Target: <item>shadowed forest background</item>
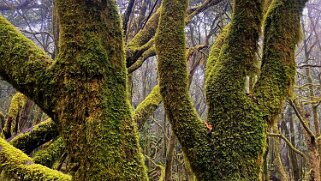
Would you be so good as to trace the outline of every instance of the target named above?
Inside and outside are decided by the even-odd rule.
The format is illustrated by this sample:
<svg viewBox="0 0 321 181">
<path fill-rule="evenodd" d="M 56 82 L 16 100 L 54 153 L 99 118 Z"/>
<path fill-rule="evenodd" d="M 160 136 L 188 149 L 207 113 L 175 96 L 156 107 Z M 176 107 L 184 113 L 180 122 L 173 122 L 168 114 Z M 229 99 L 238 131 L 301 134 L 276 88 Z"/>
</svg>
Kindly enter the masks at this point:
<svg viewBox="0 0 321 181">
<path fill-rule="evenodd" d="M 160 90 L 164 89 L 158 85 L 158 59 L 156 55 L 162 46 L 162 31 L 158 32 L 159 37 L 154 38 L 158 27 L 163 25 L 159 22 L 162 0 L 116 0 L 120 12 L 125 50 L 124 48 L 128 77 L 127 84 L 129 100 L 133 111 L 132 119 L 137 125 L 139 133 L 139 144 L 141 149 L 149 180 L 163 180 L 170 181 L 197 180 L 193 172 L 200 173 L 203 168 L 192 170 L 199 164 L 191 165 L 187 161 L 187 157 L 195 153 L 189 153 L 185 156 L 182 146 L 172 130 L 169 119 L 176 119 L 175 115 L 166 116 Z M 310 0 L 306 3 L 301 17 L 300 28 L 300 40 L 295 52 L 296 72 L 295 83 L 292 87 L 293 91 L 283 98 L 275 96 L 279 101 L 272 101 L 272 105 L 281 105 L 280 114 L 274 115 L 263 115 L 266 126 L 260 129 L 265 130 L 267 136 L 258 137 L 264 141 L 262 168 L 259 172 L 264 180 L 315 180 L 320 181 L 321 170 L 320 166 L 321 142 L 321 105 L 321 0 Z M 17 90 L 8 82 L 6 78 L 0 80 L 0 126 L 2 138 L 31 157 L 34 162 L 64 173 L 78 173 L 73 166 L 76 153 L 70 158 L 64 142 L 59 132 L 61 127 L 49 119 L 56 116 L 55 112 L 49 116 L 29 98 Z M 231 22 L 233 5 L 231 0 L 190 0 L 185 14 L 185 41 L 186 59 L 189 72 L 187 82 L 192 102 L 201 120 L 206 134 L 212 134 L 212 130 L 216 130 L 216 124 L 209 121 L 217 117 L 207 118 L 211 110 L 207 105 L 221 105 L 216 102 L 207 102 L 205 98 L 215 100 L 219 98 L 210 94 L 213 90 L 205 87 L 205 82 L 211 83 L 206 67 L 211 64 L 208 61 L 215 50 L 211 49 L 212 45 L 222 44 L 220 40 L 229 27 Z M 21 31 L 25 36 L 29 38 L 53 60 L 68 57 L 58 56 L 59 52 L 58 47 L 60 28 L 56 4 L 51 0 L 0 0 L 0 14 Z M 258 60 L 245 73 L 245 88 L 246 97 L 255 101 L 264 95 L 254 93 L 254 86 L 262 70 L 252 70 L 262 66 L 263 46 L 263 38 L 258 35 L 253 40 L 257 39 L 258 45 L 254 47 L 252 58 Z M 0 154 L 0 180 L 37 180 L 37 177 L 29 178 L 18 175 L 21 171 L 13 166 L 9 166 L 9 173 L 6 167 L 8 163 L 6 157 Z M 205 180 L 211 177 L 200 174 L 199 180 Z M 49 109 L 51 104 L 46 102 L 42 106 Z M 47 99 L 46 95 L 42 97 L 37 94 L 36 99 Z M 206 162 L 207 155 L 205 150 L 202 163 Z M 261 10 L 266 14 L 268 7 L 265 7 Z M 4 20 L 0 20 L 0 32 L 3 24 Z M 259 178 L 250 174 L 245 177 L 254 178 Z M 155 48 L 155 44 L 159 43 L 159 49 Z M 6 50 L 0 50 L 0 56 Z M 68 20 L 61 24 L 68 25 Z M 69 41 L 67 34 L 64 41 Z M 167 56 L 160 53 L 160 58 Z M 89 51 L 96 52 L 95 47 Z M 116 91 L 123 88 L 114 87 Z M 62 17 L 69 15 L 60 13 Z M 101 70 L 93 66 L 93 70 Z M 92 75 L 88 70 L 88 78 Z M 177 9 L 172 9 L 174 15 Z M 132 180 L 142 180 L 138 177 Z M 66 141 L 73 143 L 72 139 Z M 227 87 L 230 81 L 226 81 Z M 286 83 L 280 82 L 281 86 Z M 47 91 L 58 91 L 58 89 Z M 116 80 L 120 82 L 125 80 Z"/>
</svg>

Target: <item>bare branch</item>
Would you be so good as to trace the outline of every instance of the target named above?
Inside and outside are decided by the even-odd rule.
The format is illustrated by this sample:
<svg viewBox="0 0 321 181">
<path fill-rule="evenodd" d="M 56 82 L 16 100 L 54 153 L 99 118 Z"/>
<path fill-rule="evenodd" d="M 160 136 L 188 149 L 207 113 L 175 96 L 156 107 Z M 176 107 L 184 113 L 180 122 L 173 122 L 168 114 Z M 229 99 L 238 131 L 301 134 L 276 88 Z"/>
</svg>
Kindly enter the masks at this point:
<svg viewBox="0 0 321 181">
<path fill-rule="evenodd" d="M 281 134 L 271 133 L 267 133 L 268 136 L 274 137 L 278 137 L 284 140 L 289 147 L 290 148 L 296 153 L 303 157 L 303 158 L 307 160 L 307 156 L 302 152 L 293 146 L 291 142 L 283 135 Z"/>
<path fill-rule="evenodd" d="M 308 134 L 312 139 L 310 140 L 314 140 L 313 139 L 315 140 L 315 135 L 314 134 L 308 126 L 306 122 L 308 122 L 302 117 L 302 113 L 300 112 L 303 112 L 299 110 L 297 106 L 292 99 L 289 99 L 289 102 L 290 104 L 293 108 L 299 120 Z"/>
<path fill-rule="evenodd" d="M 135 0 L 130 0 L 126 9 L 125 13 L 123 17 L 123 27 L 124 33 L 126 36 L 127 30 L 127 29 L 129 18 L 132 12 L 135 2 Z"/>
</svg>

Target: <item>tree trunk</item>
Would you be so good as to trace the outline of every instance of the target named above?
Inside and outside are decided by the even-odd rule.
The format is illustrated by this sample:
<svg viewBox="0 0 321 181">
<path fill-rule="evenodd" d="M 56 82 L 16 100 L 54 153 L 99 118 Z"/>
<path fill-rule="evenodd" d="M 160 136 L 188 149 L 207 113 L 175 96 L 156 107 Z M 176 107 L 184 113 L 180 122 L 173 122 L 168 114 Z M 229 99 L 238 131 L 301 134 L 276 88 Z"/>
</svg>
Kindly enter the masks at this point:
<svg viewBox="0 0 321 181">
<path fill-rule="evenodd" d="M 188 76 L 186 62 L 184 24 L 185 10 L 187 6 L 187 0 L 179 0 L 175 1 L 163 0 L 159 25 L 155 42 L 158 59 L 159 83 L 166 113 L 172 126 L 173 131 L 181 144 L 184 151 L 198 180 L 261 180 L 261 169 L 265 144 L 265 121 L 273 122 L 276 116 L 280 114 L 287 96 L 290 95 L 295 75 L 295 68 L 294 55 L 295 47 L 298 42 L 300 16 L 304 7 L 306 0 L 274 0 L 268 11 L 265 22 L 263 58 L 262 72 L 258 83 L 254 88 L 254 96 L 245 93 L 245 77 L 258 74 L 256 56 L 263 12 L 263 0 L 234 0 L 232 22 L 226 30 L 226 34 L 216 41 L 224 41 L 215 43 L 212 49 L 214 53 L 209 58 L 210 62 L 206 68 L 206 85 L 207 103 L 209 108 L 208 115 L 208 124 L 213 125 L 213 129 L 209 129 L 203 124 L 192 105 L 188 90 Z"/>
<path fill-rule="evenodd" d="M 126 72 L 122 32 L 120 24 L 120 18 L 114 1 L 57 0 L 57 4 L 60 26 L 60 49 L 55 68 L 57 85 L 61 88 L 56 98 L 54 118 L 58 121 L 70 160 L 70 170 L 73 176 L 73 180 L 147 180 L 146 170 L 143 165 L 143 157 L 139 149 L 137 128 L 131 117 L 131 108 L 128 101 Z"/>
<path fill-rule="evenodd" d="M 0 41 L 5 43 L 0 43 L 0 59 L 6 61 L 0 61 L 1 76 L 10 82 L 20 91 L 25 94 L 41 107 L 58 125 L 60 133 L 64 141 L 69 158 L 69 169 L 73 180 L 147 180 L 147 175 L 138 141 L 137 124 L 132 120 L 126 85 L 127 77 L 125 62 L 124 46 L 120 17 L 114 0 L 101 1 L 73 0 L 56 0 L 56 4 L 59 21 L 59 53 L 57 58 L 54 62 L 32 43 L 20 34 L 4 19 L 0 17 Z M 3 148 L 0 153 L 5 158 L 11 156 L 3 153 Z M 8 147 L 1 139 L 1 146 Z M 1 164 L 8 159 L 0 159 Z M 15 170 L 11 168 L 8 172 Z M 44 176 L 43 180 L 48 179 Z"/>
<path fill-rule="evenodd" d="M 281 146 L 280 142 L 280 138 L 276 137 L 274 139 L 274 146 L 275 158 L 274 162 L 280 175 L 280 179 L 283 181 L 287 181 L 288 179 L 287 174 L 283 165 L 282 159 L 281 156 L 281 152 L 280 148 Z M 277 134 L 280 134 L 280 132 L 278 128 L 278 124 L 276 123 L 275 123 L 272 128 L 273 132 Z"/>
<path fill-rule="evenodd" d="M 169 144 L 166 156 L 166 160 L 165 175 L 165 181 L 170 181 L 174 180 L 172 178 L 172 168 L 174 155 L 174 151 L 176 144 L 176 138 L 173 132 L 172 134 L 169 141 L 170 141 Z"/>
<path fill-rule="evenodd" d="M 290 160 L 292 166 L 292 170 L 293 176 L 294 181 L 299 181 L 301 176 L 301 171 L 299 167 L 298 159 L 295 152 L 291 149 L 288 149 Z M 294 122 L 291 109 L 289 108 L 288 108 L 286 113 L 287 115 L 288 120 L 289 118 L 290 131 L 285 127 L 286 128 L 285 131 L 286 136 L 290 136 L 290 138 L 292 145 L 296 145 L 296 141 L 295 136 L 296 134 L 294 128 Z"/>
</svg>

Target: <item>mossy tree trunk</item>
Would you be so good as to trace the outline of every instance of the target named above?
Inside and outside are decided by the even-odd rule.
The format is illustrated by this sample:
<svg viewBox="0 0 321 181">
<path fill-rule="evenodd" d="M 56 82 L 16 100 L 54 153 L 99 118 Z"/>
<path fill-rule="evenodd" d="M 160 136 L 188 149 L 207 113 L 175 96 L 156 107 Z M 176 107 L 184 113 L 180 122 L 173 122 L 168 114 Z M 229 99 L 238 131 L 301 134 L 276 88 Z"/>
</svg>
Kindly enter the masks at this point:
<svg viewBox="0 0 321 181">
<path fill-rule="evenodd" d="M 131 108 L 128 100 L 126 83 L 127 79 L 123 38 L 120 19 L 115 0 L 100 1 L 74 0 L 57 0 L 55 3 L 59 19 L 59 53 L 56 61 L 53 61 L 48 57 L 30 41 L 25 38 L 4 19 L 0 17 L 0 41 L 5 43 L 0 43 L 1 75 L 19 90 L 37 103 L 58 125 L 60 133 L 64 141 L 70 160 L 69 170 L 74 180 L 147 180 L 147 176 L 138 142 L 138 135 L 136 125 L 132 118 Z M 7 52 L 8 48 L 13 52 Z"/>
<path fill-rule="evenodd" d="M 143 180 L 147 178 L 143 164 L 143 158 L 139 149 L 136 123 L 132 122 L 131 109 L 127 98 L 126 73 L 122 31 L 120 25 L 119 15 L 114 1 L 84 1 L 68 0 L 66 1 L 58 1 L 57 5 L 60 23 L 60 49 L 55 69 L 58 87 L 63 87 L 57 99 L 55 115 L 58 119 L 69 156 L 73 165 L 70 171 L 75 171 L 74 180 L 121 180 L 132 179 Z"/>
<path fill-rule="evenodd" d="M 9 107 L 7 119 L 4 125 L 4 127 L 2 131 L 4 138 L 7 139 L 14 135 L 18 133 L 19 124 L 22 110 L 25 106 L 27 99 L 24 95 L 18 92 L 18 93 L 15 94 L 12 99 Z"/>
<path fill-rule="evenodd" d="M 160 81 L 160 91 L 163 98 L 165 109 L 173 130 L 181 144 L 185 153 L 196 176 L 200 180 L 260 180 L 266 136 L 266 123 L 273 125 L 283 106 L 286 96 L 290 95 L 295 75 L 294 51 L 298 41 L 300 16 L 304 7 L 306 0 L 274 0 L 269 7 L 265 19 L 264 40 L 262 73 L 260 75 L 259 82 L 254 86 L 253 95 L 246 92 L 246 78 L 259 74 L 256 55 L 263 17 L 265 0 L 234 0 L 232 21 L 225 29 L 212 48 L 206 70 L 206 88 L 208 108 L 208 121 L 214 129 L 208 130 L 197 115 L 188 95 L 188 85 L 185 55 L 184 17 L 187 6 L 187 0 L 163 0 L 159 26 L 155 41 L 159 62 L 158 68 Z"/>
<path fill-rule="evenodd" d="M 181 144 L 194 172 L 199 180 L 259 180 L 265 136 L 265 120 L 271 123 L 279 112 L 294 80 L 294 51 L 299 31 L 297 24 L 306 0 L 274 0 L 268 9 L 265 24 L 262 74 L 255 88 L 255 98 L 245 93 L 245 78 L 257 73 L 255 56 L 263 12 L 263 0 L 234 0 L 232 23 L 219 43 L 217 58 L 207 69 L 207 91 L 209 111 L 208 121 L 214 128 L 209 130 L 198 117 L 188 94 L 188 79 L 185 54 L 184 18 L 186 17 L 187 0 L 163 0 L 157 36 L 155 40 L 159 58 L 160 88 L 167 114 L 176 135 Z M 69 169 L 74 180 L 147 180 L 146 170 L 143 165 L 143 158 L 139 149 L 136 125 L 133 121 L 127 96 L 125 59 L 120 19 L 114 0 L 55 0 L 59 22 L 60 48 L 57 60 L 53 61 L 31 42 L 24 37 L 8 22 L 0 16 L 0 75 L 11 83 L 20 91 L 36 102 L 58 125 L 72 164 Z M 1 169 L 9 173 L 14 170 L 30 178 L 39 172 L 38 178 L 45 180 L 51 176 L 70 179 L 69 177 L 32 163 L 31 158 L 11 147 L 4 140 L 0 138 L 0 155 Z"/>
</svg>

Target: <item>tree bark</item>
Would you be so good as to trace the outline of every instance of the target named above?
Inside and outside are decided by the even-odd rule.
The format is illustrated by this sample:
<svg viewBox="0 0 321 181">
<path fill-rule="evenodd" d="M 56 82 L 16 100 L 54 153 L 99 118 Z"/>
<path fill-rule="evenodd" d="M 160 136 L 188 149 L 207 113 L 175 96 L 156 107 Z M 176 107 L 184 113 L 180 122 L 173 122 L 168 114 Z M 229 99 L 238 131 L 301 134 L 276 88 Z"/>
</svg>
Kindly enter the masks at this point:
<svg viewBox="0 0 321 181">
<path fill-rule="evenodd" d="M 1 76 L 30 98 L 42 108 L 58 125 L 60 133 L 63 138 L 71 163 L 69 169 L 73 180 L 147 180 L 146 170 L 143 163 L 143 157 L 139 148 L 137 128 L 131 117 L 131 109 L 127 96 L 127 88 L 126 84 L 127 76 L 125 62 L 124 45 L 120 18 L 115 1 L 111 0 L 104 1 L 70 0 L 57 0 L 56 5 L 59 18 L 60 36 L 59 40 L 60 49 L 57 59 L 54 63 L 48 56 L 20 33 L 8 22 L 0 16 L 0 61 L 0 68 Z M 2 149 L 1 154 L 8 157 L 15 153 L 5 154 Z M 6 159 L 0 159 L 1 164 L 6 166 Z M 46 177 L 39 176 L 40 179 L 46 180 Z M 47 175 L 53 173 L 48 171 Z"/>
<path fill-rule="evenodd" d="M 62 88 L 55 107 L 56 116 L 66 147 L 67 152 L 70 158 L 70 169 L 74 180 L 129 180 L 133 179 L 140 180 L 147 180 L 147 176 L 138 142 L 137 128 L 131 117 L 131 108 L 128 101 L 127 92 L 127 78 L 123 42 L 123 38 L 119 15 L 114 1 L 57 0 L 57 4 L 60 26 L 60 49 L 55 69 L 58 87 Z"/>
<path fill-rule="evenodd" d="M 33 158 L 35 162 L 35 163 L 43 165 L 47 167 L 52 168 L 52 167 L 56 161 L 58 161 L 63 154 L 65 150 L 65 146 L 61 137 L 56 138 L 58 139 L 52 140 L 51 144 L 44 148 L 43 148 L 35 153 Z"/>
<path fill-rule="evenodd" d="M 17 148 L 23 151 L 27 154 L 29 154 L 35 149 L 38 147 L 54 138 L 58 137 L 58 130 L 57 126 L 51 119 L 48 120 L 37 125 L 22 132 L 9 140 L 9 143 L 16 147 Z"/>
<path fill-rule="evenodd" d="M 281 153 L 280 146 L 281 148 L 280 139 L 281 138 L 277 137 L 275 138 L 274 139 L 274 145 L 275 157 L 274 162 L 280 175 L 280 179 L 283 181 L 289 180 L 288 179 L 288 177 L 284 167 L 283 164 L 281 156 Z M 281 134 L 279 132 L 278 125 L 279 124 L 275 123 L 272 128 L 273 132 L 277 134 Z"/>
<path fill-rule="evenodd" d="M 297 24 L 306 0 L 295 1 L 275 0 L 268 11 L 265 22 L 264 47 L 263 66 L 260 81 L 255 88 L 255 96 L 246 94 L 245 87 L 245 77 L 258 74 L 257 67 L 256 53 L 258 49 L 258 41 L 260 33 L 261 21 L 263 17 L 263 1 L 258 0 L 252 1 L 244 0 L 234 1 L 232 21 L 228 29 L 219 52 L 218 57 L 210 57 L 211 61 L 207 67 L 206 82 L 209 124 L 213 125 L 213 129 L 208 130 L 198 117 L 191 103 L 187 90 L 188 84 L 185 57 L 184 20 L 187 1 L 183 0 L 174 1 L 163 0 L 159 25 L 155 42 L 159 62 L 158 67 L 160 83 L 160 91 L 163 98 L 165 109 L 173 130 L 182 146 L 184 152 L 191 164 L 193 170 L 199 180 L 261 180 L 261 169 L 265 144 L 265 121 L 275 121 L 276 115 L 280 114 L 283 103 L 291 88 L 292 82 L 286 82 L 294 79 L 295 66 L 294 61 L 294 50 L 298 41 L 297 37 L 299 30 Z M 280 84 L 284 74 L 289 74 L 285 83 Z M 282 94 L 275 92 L 269 88 L 282 89 Z M 279 31 L 273 31 L 278 29 L 287 30 L 291 28 L 291 32 Z M 281 50 L 278 45 L 285 45 Z M 270 49 L 274 50 L 272 56 Z M 290 17 L 291 21 L 286 20 Z"/>
<path fill-rule="evenodd" d="M 169 144 L 166 156 L 166 160 L 165 173 L 165 181 L 170 181 L 174 180 L 172 178 L 172 168 L 174 155 L 174 151 L 176 144 L 176 138 L 174 134 L 175 133 L 172 133 L 169 141 Z"/>
</svg>

